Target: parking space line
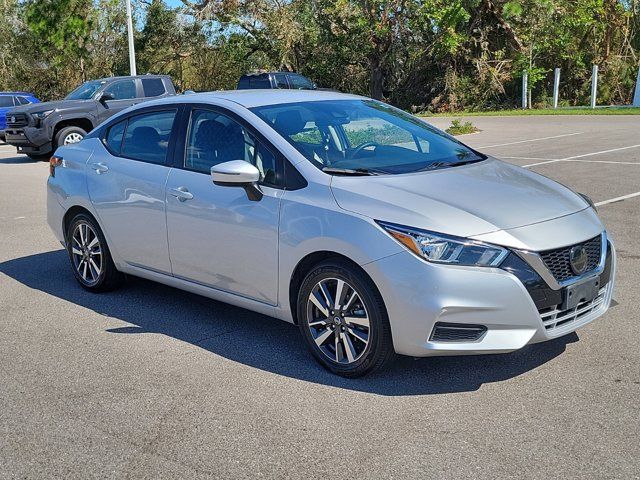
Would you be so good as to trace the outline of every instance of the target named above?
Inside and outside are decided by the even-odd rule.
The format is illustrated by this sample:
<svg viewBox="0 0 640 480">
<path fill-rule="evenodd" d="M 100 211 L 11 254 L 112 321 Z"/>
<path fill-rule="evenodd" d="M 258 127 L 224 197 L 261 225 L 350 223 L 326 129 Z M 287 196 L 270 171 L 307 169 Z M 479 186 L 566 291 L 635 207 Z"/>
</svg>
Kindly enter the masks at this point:
<svg viewBox="0 0 640 480">
<path fill-rule="evenodd" d="M 578 155 L 568 157 L 560 159 L 551 160 L 530 164 L 522 166 L 526 168 L 530 167 L 564 161 L 574 161 L 574 160 L 592 156 L 600 155 L 620 151 L 640 147 L 640 143 L 635 145 L 633 145 L 622 147 L 594 152 Z"/>
<path fill-rule="evenodd" d="M 496 147 L 514 145 L 524 143 L 533 142 L 552 139 L 565 137 L 579 135 L 583 134 L 585 132 L 575 132 L 573 133 L 564 134 L 558 135 L 538 138 L 530 139 L 499 144 L 488 145 L 476 147 L 474 147 L 478 149 L 487 148 L 492 148 Z"/>
<path fill-rule="evenodd" d="M 614 164 L 631 165 L 636 165 L 640 166 L 640 162 L 625 162 L 613 161 L 595 160 L 591 160 L 575 159 L 569 161 L 573 162 L 592 163 Z"/>
<path fill-rule="evenodd" d="M 539 157 L 530 157 L 510 156 L 501 156 L 501 155 L 497 158 L 506 159 L 527 160 L 539 160 L 543 161 L 556 160 L 560 160 L 558 159 L 550 159 Z"/>
<path fill-rule="evenodd" d="M 630 194 L 610 199 L 595 203 L 596 208 L 597 207 L 613 203 L 620 202 L 627 199 L 635 197 L 640 196 L 640 192 L 637 192 Z"/>
</svg>

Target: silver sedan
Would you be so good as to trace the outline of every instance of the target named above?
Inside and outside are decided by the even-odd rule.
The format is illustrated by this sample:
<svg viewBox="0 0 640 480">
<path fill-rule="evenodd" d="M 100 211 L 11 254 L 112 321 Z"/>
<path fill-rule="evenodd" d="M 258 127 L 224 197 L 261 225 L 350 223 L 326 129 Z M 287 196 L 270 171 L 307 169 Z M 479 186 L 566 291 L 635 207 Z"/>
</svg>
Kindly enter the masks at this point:
<svg viewBox="0 0 640 480">
<path fill-rule="evenodd" d="M 325 367 L 342 376 L 355 377 L 385 366 L 397 354 L 417 356 L 510 352 L 531 344 L 565 335 L 603 315 L 610 305 L 615 277 L 615 250 L 590 200 L 545 177 L 486 156 L 407 113 L 368 98 L 323 91 L 250 90 L 178 96 L 145 103 L 125 110 L 91 132 L 81 143 L 59 148 L 51 159 L 48 186 L 48 223 L 68 252 L 73 273 L 82 287 L 96 293 L 119 287 L 125 274 L 146 278 L 297 324 L 313 356 Z"/>
</svg>

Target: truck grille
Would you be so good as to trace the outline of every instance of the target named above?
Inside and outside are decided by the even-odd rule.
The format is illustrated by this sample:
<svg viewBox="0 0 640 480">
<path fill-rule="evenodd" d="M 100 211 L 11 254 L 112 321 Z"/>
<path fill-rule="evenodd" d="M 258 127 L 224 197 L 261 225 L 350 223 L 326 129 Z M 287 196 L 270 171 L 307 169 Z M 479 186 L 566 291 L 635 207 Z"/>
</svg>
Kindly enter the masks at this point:
<svg viewBox="0 0 640 480">
<path fill-rule="evenodd" d="M 558 282 L 561 282 L 575 276 L 571 268 L 570 261 L 570 252 L 573 247 L 579 245 L 583 245 L 587 251 L 588 261 L 585 273 L 594 269 L 599 265 L 602 251 L 602 240 L 600 234 L 588 241 L 562 248 L 541 252 L 540 255 L 546 266 Z"/>
<path fill-rule="evenodd" d="M 18 128 L 23 127 L 28 125 L 28 118 L 26 114 L 22 113 L 8 113 L 6 117 L 7 121 L 7 128 Z"/>
</svg>

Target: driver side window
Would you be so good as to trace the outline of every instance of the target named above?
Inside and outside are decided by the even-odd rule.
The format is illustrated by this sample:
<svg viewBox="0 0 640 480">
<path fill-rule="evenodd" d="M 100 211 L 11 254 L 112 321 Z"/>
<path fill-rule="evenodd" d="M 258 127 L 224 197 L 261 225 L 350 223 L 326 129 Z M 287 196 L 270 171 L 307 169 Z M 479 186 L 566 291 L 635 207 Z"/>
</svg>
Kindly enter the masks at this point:
<svg viewBox="0 0 640 480">
<path fill-rule="evenodd" d="M 119 81 L 105 88 L 104 92 L 112 95 L 113 100 L 117 100 L 134 99 L 137 97 L 135 80 L 131 79 L 132 80 L 125 80 Z"/>
</svg>

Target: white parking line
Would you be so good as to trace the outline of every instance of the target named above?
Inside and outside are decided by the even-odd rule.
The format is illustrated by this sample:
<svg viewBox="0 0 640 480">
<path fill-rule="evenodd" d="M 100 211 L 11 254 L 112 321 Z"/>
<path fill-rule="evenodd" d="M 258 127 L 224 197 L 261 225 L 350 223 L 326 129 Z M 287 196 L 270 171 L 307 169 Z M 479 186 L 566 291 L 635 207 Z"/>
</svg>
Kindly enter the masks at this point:
<svg viewBox="0 0 640 480">
<path fill-rule="evenodd" d="M 514 145 L 524 143 L 533 142 L 552 139 L 565 137 L 579 135 L 583 134 L 585 132 L 575 132 L 573 133 L 563 134 L 559 135 L 544 137 L 525 140 L 511 142 L 507 143 L 490 145 L 475 147 L 473 147 L 477 149 L 490 148 L 504 146 Z"/>
<path fill-rule="evenodd" d="M 640 147 L 640 143 L 635 145 L 633 145 L 622 147 L 601 151 L 572 156 L 564 158 L 545 161 L 526 165 L 522 166 L 526 168 L 534 166 L 564 161 L 570 161 L 587 157 L 605 154 L 625 150 Z"/>
<path fill-rule="evenodd" d="M 527 160 L 539 160 L 544 161 L 551 160 L 553 159 L 549 159 L 540 157 L 531 157 L 511 156 L 501 156 L 501 155 L 497 158 L 506 159 Z M 558 159 L 554 159 L 552 160 L 556 160 Z"/>
<path fill-rule="evenodd" d="M 631 198 L 635 197 L 640 196 L 640 192 L 630 194 L 626 195 L 595 203 L 595 206 L 601 206 L 622 201 Z"/>
<path fill-rule="evenodd" d="M 570 161 L 572 162 L 593 163 L 614 164 L 632 165 L 636 165 L 640 166 L 640 162 L 627 162 L 621 161 L 623 162 L 615 161 L 593 160 L 574 159 Z"/>
</svg>

